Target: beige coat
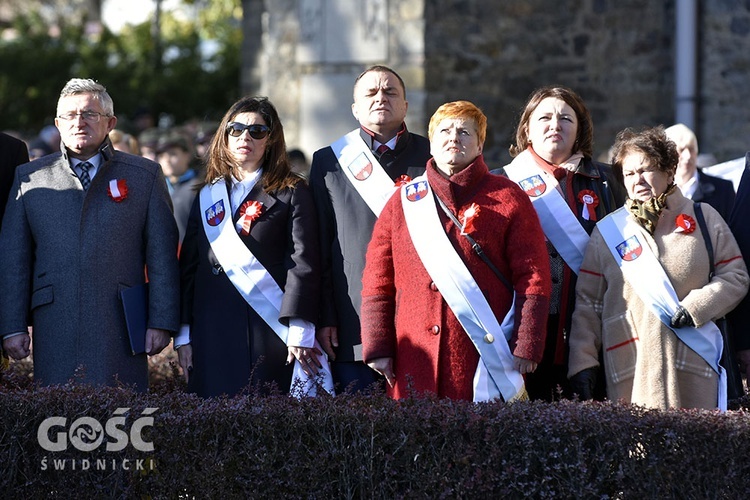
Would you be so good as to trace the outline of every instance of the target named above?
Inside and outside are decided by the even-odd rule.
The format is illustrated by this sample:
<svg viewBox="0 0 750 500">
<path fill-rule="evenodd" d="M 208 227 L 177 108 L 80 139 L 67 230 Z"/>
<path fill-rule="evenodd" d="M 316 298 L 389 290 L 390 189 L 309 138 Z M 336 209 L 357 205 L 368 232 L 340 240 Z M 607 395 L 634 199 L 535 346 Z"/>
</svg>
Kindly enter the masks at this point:
<svg viewBox="0 0 750 500">
<path fill-rule="evenodd" d="M 654 408 L 716 408 L 718 392 L 717 375 L 702 358 L 678 339 L 676 335 L 655 316 L 627 282 L 596 227 L 586 251 L 576 289 L 577 297 L 570 338 L 569 377 L 586 368 L 599 366 L 599 351 L 602 350 L 608 397 Z M 682 304 L 698 326 L 724 315 L 736 306 L 748 290 L 748 273 L 736 242 L 727 225 L 715 210 L 708 205 L 701 204 L 715 253 L 716 275 L 708 283 L 709 267 L 708 256 L 700 227 L 691 233 L 676 232 L 675 218 L 682 213 L 695 219 L 693 203 L 676 190 L 668 199 L 652 238 L 644 229 L 639 238 L 648 245 L 660 261 Z"/>
</svg>

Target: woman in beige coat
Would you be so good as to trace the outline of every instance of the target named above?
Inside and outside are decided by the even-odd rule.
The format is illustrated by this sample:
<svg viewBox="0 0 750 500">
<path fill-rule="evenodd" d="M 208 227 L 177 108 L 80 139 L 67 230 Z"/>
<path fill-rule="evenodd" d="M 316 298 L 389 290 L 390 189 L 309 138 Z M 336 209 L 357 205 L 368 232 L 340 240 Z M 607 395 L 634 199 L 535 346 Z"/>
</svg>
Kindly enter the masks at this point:
<svg viewBox="0 0 750 500">
<path fill-rule="evenodd" d="M 588 397 L 599 372 L 599 351 L 603 353 L 604 374 L 609 398 L 655 408 L 716 408 L 721 406 L 717 358 L 720 354 L 711 321 L 731 311 L 748 291 L 748 274 L 736 242 L 724 220 L 709 205 L 700 204 L 714 252 L 715 274 L 710 278 L 710 265 L 706 243 L 693 202 L 685 197 L 673 183 L 678 157 L 675 146 L 659 127 L 638 132 L 628 129 L 619 133 L 613 151 L 612 163 L 616 175 L 622 177 L 628 196 L 625 206 L 597 223 L 586 251 L 577 285 L 577 300 L 571 329 L 569 373 L 572 386 L 583 398 Z M 673 296 L 672 305 L 659 309 L 657 296 Z"/>
</svg>

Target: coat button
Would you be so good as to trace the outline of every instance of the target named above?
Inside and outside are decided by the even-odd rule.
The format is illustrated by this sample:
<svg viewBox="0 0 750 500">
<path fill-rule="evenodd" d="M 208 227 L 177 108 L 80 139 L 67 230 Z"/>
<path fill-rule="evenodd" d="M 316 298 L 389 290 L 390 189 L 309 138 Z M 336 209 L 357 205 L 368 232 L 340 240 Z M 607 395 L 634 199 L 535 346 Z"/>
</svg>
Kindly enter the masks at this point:
<svg viewBox="0 0 750 500">
<path fill-rule="evenodd" d="M 438 325 L 434 325 L 428 330 L 434 335 L 438 335 L 440 332 L 440 328 Z"/>
<path fill-rule="evenodd" d="M 435 283 L 433 282 L 431 282 L 429 286 L 432 291 L 438 291 L 438 289 Z"/>
<path fill-rule="evenodd" d="M 492 344 L 494 341 L 495 340 L 493 335 L 491 333 L 487 333 L 484 337 L 484 341 L 489 344 Z"/>
</svg>

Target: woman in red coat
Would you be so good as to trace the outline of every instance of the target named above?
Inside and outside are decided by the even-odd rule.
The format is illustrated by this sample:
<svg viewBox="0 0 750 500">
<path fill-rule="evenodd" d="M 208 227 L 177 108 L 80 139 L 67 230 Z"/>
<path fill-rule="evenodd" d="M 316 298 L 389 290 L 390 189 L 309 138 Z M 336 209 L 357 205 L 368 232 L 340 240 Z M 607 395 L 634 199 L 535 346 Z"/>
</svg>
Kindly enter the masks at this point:
<svg viewBox="0 0 750 500">
<path fill-rule="evenodd" d="M 524 192 L 509 179 L 489 174 L 481 153 L 486 133 L 486 117 L 475 105 L 465 100 L 442 105 L 430 119 L 429 130 L 432 158 L 428 161 L 425 176 L 391 198 L 378 219 L 368 251 L 363 279 L 362 306 L 362 334 L 364 359 L 369 366 L 386 377 L 389 395 L 401 399 L 413 392 L 428 392 L 453 399 L 478 400 L 474 380 L 485 344 L 505 340 L 491 331 L 469 333 L 436 285 L 436 271 L 426 270 L 425 259 L 440 252 L 434 238 L 427 239 L 430 251 L 417 252 L 423 241 L 413 239 L 414 224 L 409 225 L 409 202 L 420 198 L 411 187 L 425 184 L 446 207 L 438 207 L 435 222 L 440 237 L 449 241 L 448 250 L 436 257 L 448 261 L 454 251 L 467 270 L 476 293 L 467 303 L 469 310 L 479 305 L 488 306 L 498 323 L 502 322 L 513 302 L 513 294 L 497 274 L 473 249 L 464 232 L 479 244 L 490 262 L 509 283 L 515 293 L 515 320 L 507 347 L 509 370 L 517 375 L 533 372 L 542 357 L 550 288 L 549 267 L 543 235 L 537 216 Z M 418 220 L 419 225 L 428 225 L 427 221 Z"/>
</svg>

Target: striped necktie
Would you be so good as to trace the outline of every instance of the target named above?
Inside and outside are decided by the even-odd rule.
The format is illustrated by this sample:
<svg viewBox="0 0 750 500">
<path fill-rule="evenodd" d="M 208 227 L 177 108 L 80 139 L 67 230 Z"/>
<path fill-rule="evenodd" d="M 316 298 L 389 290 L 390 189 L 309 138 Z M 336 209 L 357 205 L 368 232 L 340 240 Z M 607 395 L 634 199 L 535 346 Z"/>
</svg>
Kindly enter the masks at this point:
<svg viewBox="0 0 750 500">
<path fill-rule="evenodd" d="M 80 180 L 84 191 L 88 190 L 90 185 L 91 181 L 88 170 L 93 166 L 88 162 L 82 162 L 78 165 L 81 170 Z"/>
</svg>

